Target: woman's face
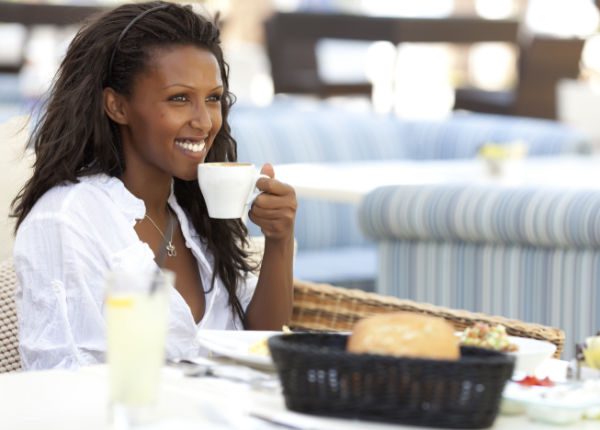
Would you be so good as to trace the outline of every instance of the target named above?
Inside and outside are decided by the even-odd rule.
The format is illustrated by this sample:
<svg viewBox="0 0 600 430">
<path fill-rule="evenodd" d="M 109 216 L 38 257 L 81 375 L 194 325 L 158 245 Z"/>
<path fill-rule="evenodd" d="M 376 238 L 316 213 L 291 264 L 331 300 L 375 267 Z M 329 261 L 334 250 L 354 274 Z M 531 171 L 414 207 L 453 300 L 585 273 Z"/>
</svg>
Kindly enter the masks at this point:
<svg viewBox="0 0 600 430">
<path fill-rule="evenodd" d="M 122 128 L 126 170 L 135 169 L 141 172 L 162 173 L 185 180 L 194 180 L 197 176 L 197 165 L 204 161 L 222 124 L 221 101 L 224 90 L 218 62 L 210 51 L 193 46 L 184 45 L 166 48 L 159 48 L 153 51 L 148 68 L 137 76 L 131 94 L 124 103 L 127 122 Z"/>
</svg>

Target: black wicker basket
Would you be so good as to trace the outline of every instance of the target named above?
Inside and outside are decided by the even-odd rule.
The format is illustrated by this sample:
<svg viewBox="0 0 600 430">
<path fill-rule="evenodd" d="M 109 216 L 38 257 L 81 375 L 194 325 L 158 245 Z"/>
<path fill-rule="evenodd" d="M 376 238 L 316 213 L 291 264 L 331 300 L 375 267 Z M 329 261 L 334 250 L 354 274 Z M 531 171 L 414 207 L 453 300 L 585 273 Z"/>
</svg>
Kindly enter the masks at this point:
<svg viewBox="0 0 600 430">
<path fill-rule="evenodd" d="M 269 347 L 281 381 L 287 408 L 294 411 L 313 414 L 424 426 L 451 428 L 485 428 L 491 426 L 497 414 L 505 382 L 511 377 L 514 366 L 514 357 L 501 353 L 477 348 L 461 347 L 461 360 L 453 361 L 402 358 L 367 354 L 354 354 L 346 352 L 347 335 L 303 333 L 273 336 L 269 340 Z"/>
</svg>

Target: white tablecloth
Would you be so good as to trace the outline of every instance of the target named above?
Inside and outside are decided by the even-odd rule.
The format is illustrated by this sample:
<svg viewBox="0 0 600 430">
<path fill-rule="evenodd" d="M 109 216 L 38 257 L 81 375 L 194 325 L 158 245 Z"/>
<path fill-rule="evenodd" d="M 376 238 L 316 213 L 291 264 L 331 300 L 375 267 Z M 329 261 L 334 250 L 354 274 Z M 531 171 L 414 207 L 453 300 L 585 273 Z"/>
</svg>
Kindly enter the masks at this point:
<svg viewBox="0 0 600 430">
<path fill-rule="evenodd" d="M 294 187 L 298 196 L 344 203 L 358 203 L 365 194 L 380 186 L 393 185 L 466 184 L 493 185 L 511 187 L 527 186 L 573 188 L 600 188 L 600 157 L 561 157 L 531 158 L 509 163 L 504 174 L 500 176 L 491 176 L 485 163 L 481 159 L 419 161 L 407 160 L 371 161 L 332 163 L 310 163 L 282 164 L 275 167 L 276 177 Z"/>
<path fill-rule="evenodd" d="M 270 429 L 285 428 L 251 417 L 250 413 L 262 415 L 294 426 L 299 429 L 344 430 L 351 429 L 396 429 L 412 427 L 316 417 L 294 413 L 285 409 L 282 395 L 275 391 L 257 391 L 244 384 L 209 377 L 195 378 L 184 377 L 179 369 L 164 368 L 159 405 L 159 421 L 147 429 L 183 429 Z M 108 381 L 106 366 L 91 366 L 74 372 L 60 371 L 26 372 L 0 375 L 0 429 L 21 430 L 84 430 L 108 429 L 107 385 Z M 546 425 L 529 421 L 525 416 L 499 416 L 492 430 L 556 430 L 555 426 Z M 579 430 L 599 429 L 599 421 L 583 421 L 575 426 Z M 551 373 L 564 368 L 564 362 L 550 360 L 547 367 Z"/>
</svg>

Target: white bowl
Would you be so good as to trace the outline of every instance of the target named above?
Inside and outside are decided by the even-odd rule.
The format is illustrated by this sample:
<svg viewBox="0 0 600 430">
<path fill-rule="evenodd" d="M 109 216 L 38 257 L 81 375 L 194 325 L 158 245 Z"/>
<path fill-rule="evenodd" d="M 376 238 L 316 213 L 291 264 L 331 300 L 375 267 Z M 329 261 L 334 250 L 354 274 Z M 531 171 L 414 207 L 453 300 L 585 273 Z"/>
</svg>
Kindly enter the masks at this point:
<svg viewBox="0 0 600 430">
<path fill-rule="evenodd" d="M 515 369 L 514 372 L 523 372 L 529 374 L 534 373 L 537 368 L 541 364 L 547 359 L 552 357 L 556 350 L 556 345 L 550 342 L 520 337 L 509 336 L 510 342 L 518 346 L 518 350 L 509 354 L 516 357 Z"/>
<path fill-rule="evenodd" d="M 508 336 L 510 343 L 514 344 L 518 347 L 517 351 L 507 353 L 516 357 L 514 373 L 521 373 L 532 374 L 545 360 L 552 357 L 556 350 L 556 345 L 547 341 L 543 341 L 534 339 L 512 336 Z M 462 332 L 455 332 L 456 336 L 462 337 Z"/>
</svg>

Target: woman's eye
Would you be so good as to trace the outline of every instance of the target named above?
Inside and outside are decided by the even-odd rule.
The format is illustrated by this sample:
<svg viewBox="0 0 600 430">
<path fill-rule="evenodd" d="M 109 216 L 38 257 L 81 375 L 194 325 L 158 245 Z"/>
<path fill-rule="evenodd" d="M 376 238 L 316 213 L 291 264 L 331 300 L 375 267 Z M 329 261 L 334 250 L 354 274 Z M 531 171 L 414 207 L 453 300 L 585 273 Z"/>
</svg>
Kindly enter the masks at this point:
<svg viewBox="0 0 600 430">
<path fill-rule="evenodd" d="M 220 102 L 222 99 L 222 95 L 220 94 L 213 94 L 207 98 L 208 101 L 213 102 Z"/>
<path fill-rule="evenodd" d="M 188 101 L 188 97 L 186 95 L 181 94 L 177 95 L 171 96 L 169 100 L 172 101 L 179 102 L 183 102 Z"/>
</svg>

